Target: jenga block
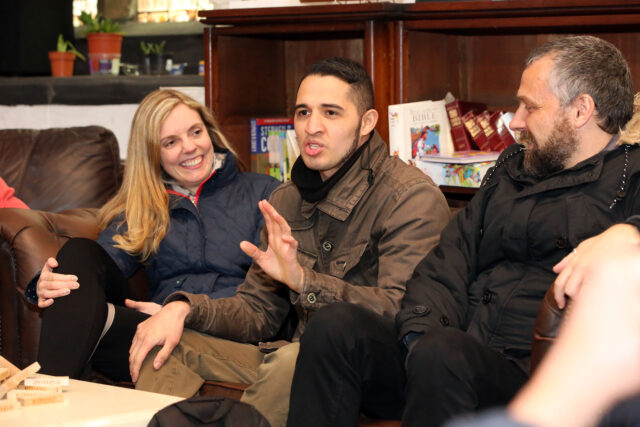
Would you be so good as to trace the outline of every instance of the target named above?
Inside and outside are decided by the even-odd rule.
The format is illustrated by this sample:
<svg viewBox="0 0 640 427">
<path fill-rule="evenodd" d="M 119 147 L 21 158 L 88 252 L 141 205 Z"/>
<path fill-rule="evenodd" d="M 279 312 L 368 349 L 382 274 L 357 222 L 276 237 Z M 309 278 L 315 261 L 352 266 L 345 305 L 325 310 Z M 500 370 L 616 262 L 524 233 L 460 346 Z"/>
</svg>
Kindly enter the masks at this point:
<svg viewBox="0 0 640 427">
<path fill-rule="evenodd" d="M 24 406 L 36 406 L 40 405 L 56 403 L 61 402 L 65 399 L 62 393 L 43 393 L 45 394 L 19 395 L 17 397 L 17 401 L 21 403 Z"/>
<path fill-rule="evenodd" d="M 38 375 L 25 378 L 24 383 L 25 387 L 28 386 L 51 387 L 65 387 L 69 385 L 69 376 L 54 376 L 42 375 L 38 374 Z"/>
<path fill-rule="evenodd" d="M 9 375 L 14 375 L 21 371 L 20 370 L 20 369 L 2 356 L 0 356 L 0 367 L 8 368 L 9 370 Z"/>
<path fill-rule="evenodd" d="M 63 391 L 62 387 L 58 386 L 50 386 L 52 387 L 44 386 L 33 386 L 29 385 L 29 386 L 25 385 L 23 390 L 30 391 L 36 391 L 52 393 L 59 393 Z"/>
<path fill-rule="evenodd" d="M 0 381 L 2 381 L 7 378 L 10 374 L 10 370 L 8 368 L 0 367 Z"/>
<path fill-rule="evenodd" d="M 0 413 L 2 412 L 6 412 L 17 409 L 21 406 L 19 402 L 15 400 L 0 400 Z"/>
<path fill-rule="evenodd" d="M 58 393 L 57 391 L 41 390 L 14 389 L 8 392 L 6 396 L 7 400 L 17 400 L 21 398 L 28 397 L 32 397 L 48 395 Z"/>
<path fill-rule="evenodd" d="M 27 377 L 33 375 L 40 369 L 40 365 L 36 362 L 34 363 L 28 366 L 28 367 L 12 376 L 0 385 L 0 398 L 4 397 L 7 392 L 15 388 Z"/>
</svg>

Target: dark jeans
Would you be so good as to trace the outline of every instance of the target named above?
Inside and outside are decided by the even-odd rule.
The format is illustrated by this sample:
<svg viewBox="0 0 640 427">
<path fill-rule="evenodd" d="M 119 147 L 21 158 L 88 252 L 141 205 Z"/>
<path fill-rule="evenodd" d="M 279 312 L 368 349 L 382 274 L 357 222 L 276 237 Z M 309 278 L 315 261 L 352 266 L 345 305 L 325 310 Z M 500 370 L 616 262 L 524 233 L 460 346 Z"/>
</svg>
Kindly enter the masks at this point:
<svg viewBox="0 0 640 427">
<path fill-rule="evenodd" d="M 403 417 L 403 426 L 440 426 L 453 416 L 489 407 L 508 403 L 527 379 L 528 375 L 514 362 L 460 330 L 452 328 L 438 328 L 419 338 L 415 341 L 406 359 L 407 391 L 407 402 Z"/>
<path fill-rule="evenodd" d="M 82 378 L 90 367 L 116 381 L 129 381 L 128 352 L 138 324 L 149 316 L 124 307 L 124 299 L 129 296 L 130 290 L 127 280 L 113 260 L 103 248 L 92 239 L 76 238 L 68 241 L 59 251 L 56 258 L 59 265 L 53 272 L 65 274 L 73 274 L 77 276 L 80 287 L 66 296 L 55 299 L 54 303 L 43 311 L 38 358 L 43 373 L 54 375 L 67 375 L 73 378 Z M 113 303 L 116 310 L 112 326 L 96 348 L 107 318 L 107 302 Z M 91 357 L 91 366 L 87 365 Z"/>
<path fill-rule="evenodd" d="M 437 329 L 416 340 L 406 360 L 404 348 L 399 346 L 393 322 L 367 310 L 350 304 L 335 304 L 319 310 L 309 323 L 302 338 L 292 388 L 288 426 L 355 426 L 359 411 L 374 418 L 393 419 L 402 418 L 404 426 L 440 426 L 452 416 L 490 406 L 507 403 L 528 377 L 516 364 L 463 332 L 452 328 Z"/>
<path fill-rule="evenodd" d="M 346 303 L 338 303 L 322 308 L 311 318 L 302 337 L 292 385 L 289 416 L 287 426 L 311 427 L 316 426 L 356 426 L 360 411 L 371 417 L 387 419 L 399 419 L 404 405 L 404 354 L 396 339 L 396 333 L 393 321 L 382 317 L 366 309 Z"/>
</svg>

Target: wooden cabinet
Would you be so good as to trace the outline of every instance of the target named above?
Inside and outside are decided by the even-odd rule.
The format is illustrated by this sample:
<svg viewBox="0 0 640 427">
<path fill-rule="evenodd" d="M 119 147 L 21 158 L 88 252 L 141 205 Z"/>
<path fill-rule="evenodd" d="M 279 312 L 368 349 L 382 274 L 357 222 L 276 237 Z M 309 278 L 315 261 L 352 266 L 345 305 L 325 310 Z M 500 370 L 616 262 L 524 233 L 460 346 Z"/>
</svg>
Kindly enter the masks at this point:
<svg viewBox="0 0 640 427">
<path fill-rule="evenodd" d="M 224 131 L 238 150 L 243 161 L 249 163 L 249 118 L 291 116 L 298 80 L 313 62 L 328 56 L 344 56 L 362 62 L 371 74 L 376 94 L 376 108 L 380 111 L 379 131 L 387 139 L 387 108 L 389 104 L 441 98 L 450 90 L 457 98 L 487 103 L 493 109 L 513 110 L 516 106 L 515 96 L 526 56 L 535 47 L 552 38 L 568 34 L 590 33 L 611 41 L 622 51 L 630 64 L 635 82 L 640 80 L 640 0 L 505 0 L 501 1 L 434 1 L 412 4 L 396 4 L 386 3 L 224 10 L 201 12 L 205 28 L 205 82 L 207 102 L 219 119 Z"/>
</svg>

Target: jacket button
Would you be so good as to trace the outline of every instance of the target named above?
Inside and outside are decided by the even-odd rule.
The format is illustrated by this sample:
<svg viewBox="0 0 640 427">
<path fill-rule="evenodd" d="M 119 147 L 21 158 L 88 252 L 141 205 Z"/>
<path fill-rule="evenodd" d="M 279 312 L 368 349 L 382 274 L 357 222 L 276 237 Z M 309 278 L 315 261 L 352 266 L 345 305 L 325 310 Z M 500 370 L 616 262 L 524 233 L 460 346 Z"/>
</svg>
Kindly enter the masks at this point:
<svg viewBox="0 0 640 427">
<path fill-rule="evenodd" d="M 315 293 L 309 293 L 307 296 L 307 302 L 311 304 L 312 304 L 316 303 L 317 299 L 317 298 Z"/>
<path fill-rule="evenodd" d="M 431 310 L 426 307 L 421 305 L 417 305 L 419 306 L 414 307 L 413 312 L 416 314 L 423 314 L 431 312 L 429 311 Z"/>
<path fill-rule="evenodd" d="M 563 249 L 567 247 L 567 240 L 562 237 L 558 237 L 555 243 L 557 248 Z"/>
<path fill-rule="evenodd" d="M 331 242 L 327 240 L 322 243 L 322 247 L 324 251 L 329 252 L 332 250 L 333 246 Z"/>
<path fill-rule="evenodd" d="M 447 317 L 443 315 L 440 319 L 440 322 L 442 326 L 449 326 L 450 323 L 448 318 Z"/>
<path fill-rule="evenodd" d="M 492 299 L 492 295 L 490 291 L 485 291 L 482 296 L 482 303 L 485 304 L 485 305 L 490 303 Z"/>
</svg>

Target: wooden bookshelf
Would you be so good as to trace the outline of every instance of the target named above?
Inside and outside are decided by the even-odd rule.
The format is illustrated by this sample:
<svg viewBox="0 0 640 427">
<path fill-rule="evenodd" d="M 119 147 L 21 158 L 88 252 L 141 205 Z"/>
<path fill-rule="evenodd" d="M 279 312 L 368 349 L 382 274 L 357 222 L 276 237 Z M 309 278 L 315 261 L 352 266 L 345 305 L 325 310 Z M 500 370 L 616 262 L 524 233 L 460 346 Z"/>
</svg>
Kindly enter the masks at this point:
<svg viewBox="0 0 640 427">
<path fill-rule="evenodd" d="M 640 0 L 506 0 L 502 1 L 469 1 L 417 3 L 403 7 L 402 19 L 397 24 L 398 38 L 396 47 L 397 69 L 396 93 L 403 102 L 441 98 L 450 90 L 457 98 L 486 103 L 490 109 L 514 110 L 516 106 L 515 96 L 526 57 L 532 49 L 550 39 L 570 34 L 593 34 L 610 41 L 621 50 L 629 62 L 635 81 L 640 81 L 640 53 L 637 48 L 640 37 Z"/>
<path fill-rule="evenodd" d="M 205 82 L 207 103 L 221 121 L 223 129 L 238 150 L 243 161 L 249 164 L 249 118 L 291 116 L 298 82 L 305 70 L 314 62 L 327 56 L 345 56 L 362 62 L 371 74 L 376 94 L 376 107 L 381 114 L 378 129 L 386 140 L 388 136 L 387 106 L 396 103 L 443 98 L 448 90 L 460 99 L 486 103 L 490 109 L 515 110 L 517 105 L 515 97 L 526 56 L 535 47 L 550 39 L 568 34 L 593 34 L 610 41 L 621 50 L 629 62 L 635 82 L 640 80 L 640 0 L 525 0 L 477 1 L 433 1 L 411 4 L 384 3 L 206 11 L 200 13 L 205 28 Z"/>
</svg>

